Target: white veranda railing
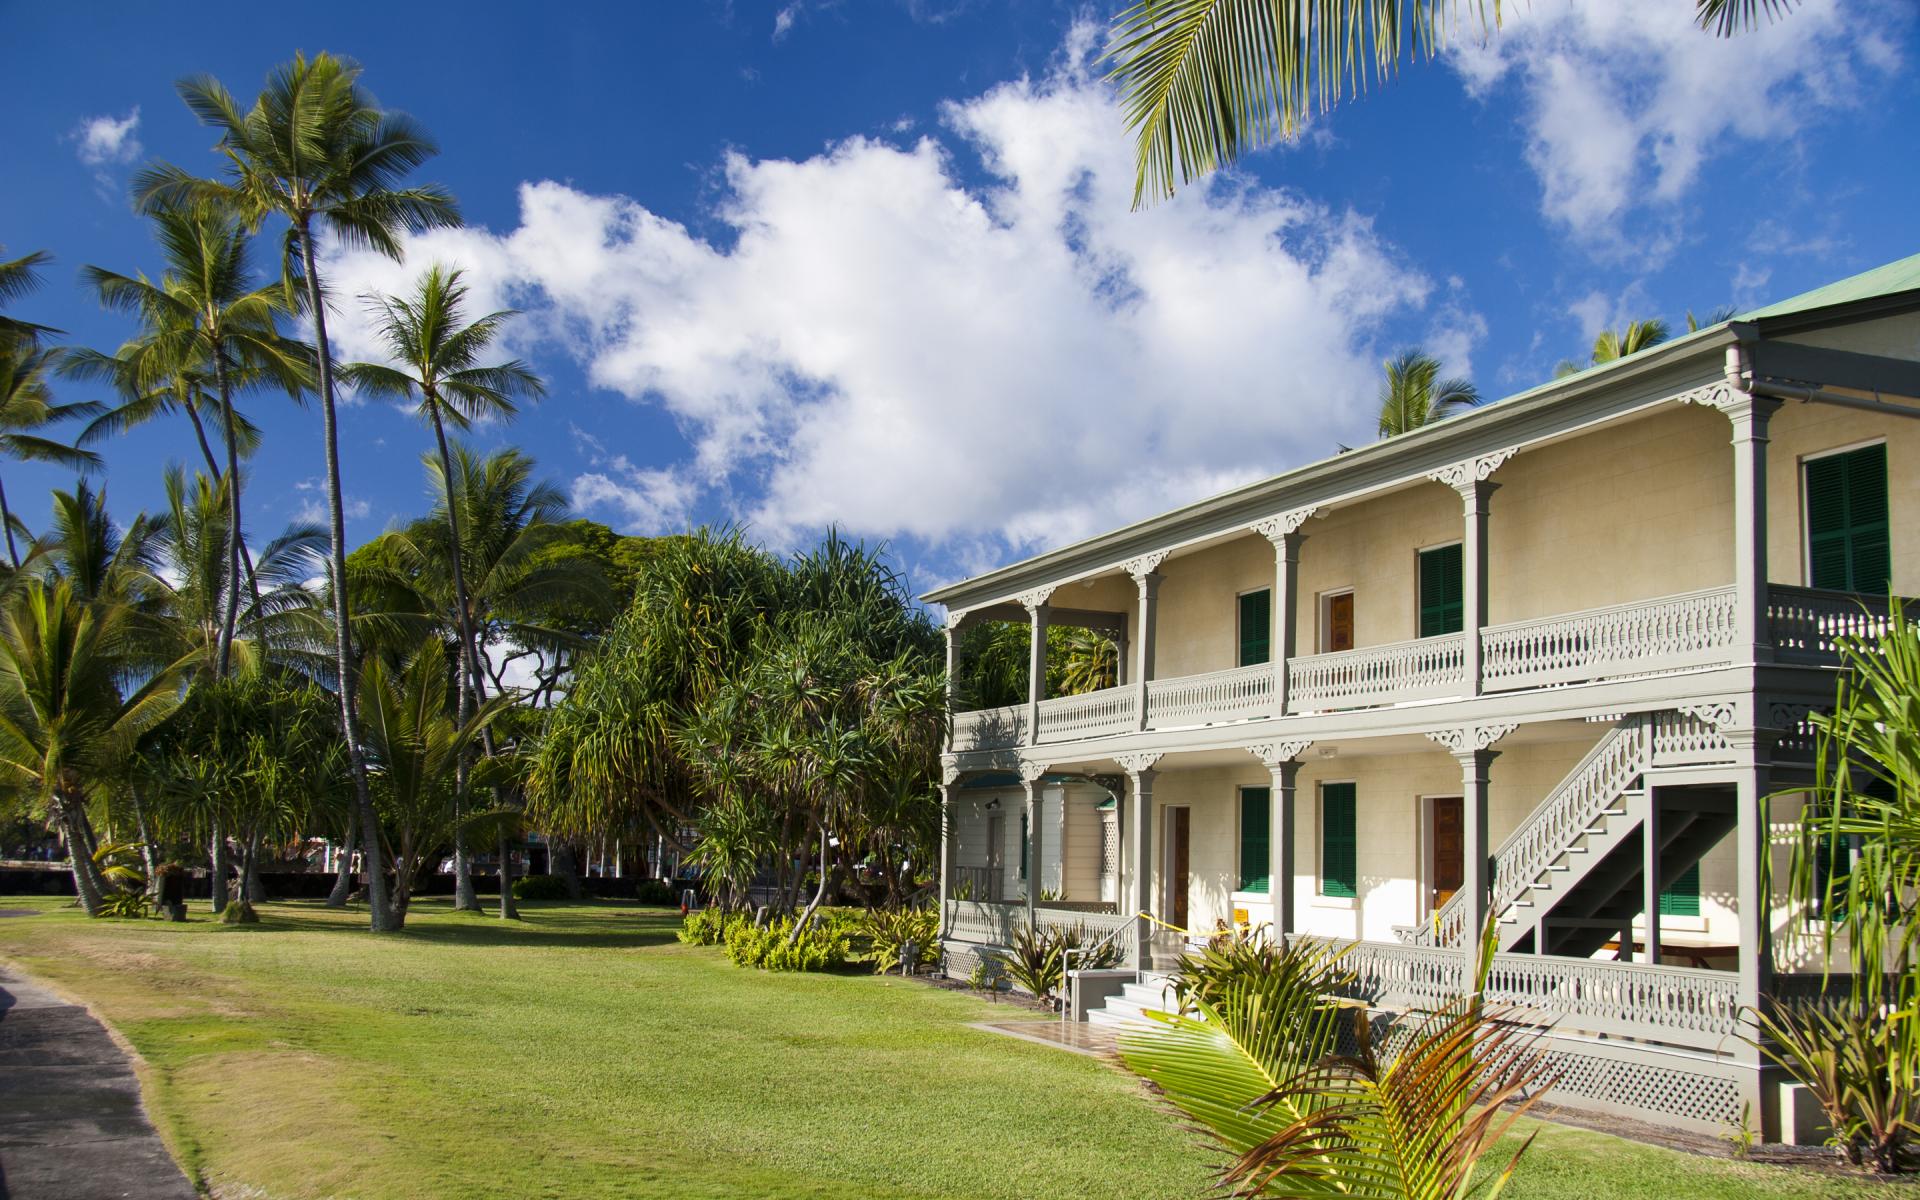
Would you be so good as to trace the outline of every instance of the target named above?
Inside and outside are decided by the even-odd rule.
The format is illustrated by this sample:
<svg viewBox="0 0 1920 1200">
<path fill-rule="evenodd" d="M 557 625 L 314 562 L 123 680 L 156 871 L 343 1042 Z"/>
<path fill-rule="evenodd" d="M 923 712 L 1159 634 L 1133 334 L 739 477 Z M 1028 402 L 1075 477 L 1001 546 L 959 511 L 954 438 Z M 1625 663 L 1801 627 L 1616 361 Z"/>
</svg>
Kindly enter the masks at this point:
<svg viewBox="0 0 1920 1200">
<path fill-rule="evenodd" d="M 1039 703 L 1038 741 L 1047 742 L 1106 735 L 1138 729 L 1137 690 L 1129 687 L 1114 687 L 1081 694 L 1044 700 Z"/>
<path fill-rule="evenodd" d="M 1148 724 L 1155 728 L 1227 722 L 1271 715 L 1275 669 L 1269 662 L 1255 665 L 1148 683 Z"/>
<path fill-rule="evenodd" d="M 1353 650 L 1299 657 L 1289 660 L 1289 703 L 1292 708 L 1304 712 L 1394 703 L 1410 700 L 1461 694 L 1464 684 L 1464 638 L 1457 633 Z"/>
<path fill-rule="evenodd" d="M 1720 664 L 1732 661 L 1736 629 L 1735 590 L 1730 586 L 1490 627 L 1483 631 L 1483 680 L 1488 691 L 1532 688 Z"/>
</svg>

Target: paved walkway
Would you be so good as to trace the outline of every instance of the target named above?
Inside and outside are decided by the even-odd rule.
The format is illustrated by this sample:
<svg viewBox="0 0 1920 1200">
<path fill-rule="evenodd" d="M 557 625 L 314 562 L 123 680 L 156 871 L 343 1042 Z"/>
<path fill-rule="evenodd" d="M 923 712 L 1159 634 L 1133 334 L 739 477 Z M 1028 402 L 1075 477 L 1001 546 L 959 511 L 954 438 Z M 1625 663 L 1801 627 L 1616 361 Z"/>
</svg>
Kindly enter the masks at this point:
<svg viewBox="0 0 1920 1200">
<path fill-rule="evenodd" d="M 130 1061 L 91 1015 L 0 965 L 0 1200 L 105 1200 L 130 1196 L 149 1200 L 194 1200 L 196 1193 L 167 1152 L 146 1116 Z"/>
</svg>

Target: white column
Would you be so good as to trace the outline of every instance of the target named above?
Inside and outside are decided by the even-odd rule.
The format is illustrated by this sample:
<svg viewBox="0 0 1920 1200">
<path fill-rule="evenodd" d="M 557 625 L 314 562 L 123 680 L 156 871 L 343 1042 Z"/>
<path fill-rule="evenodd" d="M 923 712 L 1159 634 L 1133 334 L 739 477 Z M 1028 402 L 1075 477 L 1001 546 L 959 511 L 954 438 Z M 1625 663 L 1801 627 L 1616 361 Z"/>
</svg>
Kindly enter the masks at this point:
<svg viewBox="0 0 1920 1200">
<path fill-rule="evenodd" d="M 1022 765 L 1024 795 L 1025 835 L 1024 857 L 1026 866 L 1025 881 L 1027 927 L 1031 931 L 1037 927 L 1037 909 L 1040 880 L 1039 845 L 1037 811 L 1038 776 L 1027 777 L 1027 764 Z"/>
<path fill-rule="evenodd" d="M 1489 481 L 1494 471 L 1518 451 L 1515 446 L 1432 472 L 1428 478 L 1452 486 L 1463 499 L 1464 515 L 1462 549 L 1463 587 L 1462 591 L 1463 689 L 1468 696 L 1480 695 L 1482 683 L 1482 627 L 1488 622 L 1486 541 L 1488 498 L 1495 485 Z"/>
<path fill-rule="evenodd" d="M 1162 578 L 1156 569 L 1167 556 L 1167 552 L 1161 551 L 1129 561 L 1124 566 L 1136 583 L 1137 593 L 1136 628 L 1134 640 L 1134 669 L 1131 675 L 1131 682 L 1136 691 L 1136 719 L 1138 728 L 1145 729 L 1148 723 L 1148 685 L 1153 677 L 1157 618 L 1157 592 Z"/>
<path fill-rule="evenodd" d="M 1767 618 L 1768 597 L 1767 456 L 1769 418 L 1780 402 L 1736 391 L 1724 409 L 1731 421 L 1734 456 L 1734 520 L 1736 613 L 1739 645 L 1752 648 L 1750 662 L 1771 662 L 1774 653 Z"/>
<path fill-rule="evenodd" d="M 953 888 L 952 880 L 954 853 L 952 830 L 954 796 L 959 773 L 956 767 L 947 764 L 943 769 L 943 782 L 940 789 L 940 836 L 938 885 L 939 927 L 943 937 L 948 929 L 949 902 Z"/>
<path fill-rule="evenodd" d="M 1743 759 L 1736 773 L 1737 921 L 1740 934 L 1740 1001 L 1743 1006 L 1755 1006 L 1770 992 L 1773 971 L 1771 898 L 1765 887 L 1765 860 L 1769 852 L 1767 827 L 1770 820 L 1771 769 L 1767 741 L 1759 730 L 1721 730 Z"/>
<path fill-rule="evenodd" d="M 1022 595 L 1021 600 L 1029 615 L 1030 629 L 1029 681 L 1027 744 L 1037 744 L 1039 732 L 1039 703 L 1046 698 L 1047 653 L 1049 608 L 1046 602 L 1052 592 L 1048 590 Z"/>
<path fill-rule="evenodd" d="M 945 624 L 945 656 L 946 690 L 949 713 L 955 712 L 957 708 L 958 635 L 965 615 L 964 611 L 951 611 L 947 613 Z"/>
<path fill-rule="evenodd" d="M 1304 739 L 1249 745 L 1248 749 L 1268 767 L 1271 776 L 1269 846 L 1269 896 L 1273 911 L 1272 928 L 1276 936 L 1295 932 L 1295 800 L 1300 756 L 1312 743 Z"/>
<path fill-rule="evenodd" d="M 1150 753 L 1119 755 L 1117 760 L 1128 776 L 1128 804 L 1125 816 L 1124 845 L 1128 866 L 1125 902 L 1135 916 L 1135 969 L 1143 971 L 1152 969 L 1151 943 L 1154 927 L 1145 915 L 1153 911 L 1152 882 L 1153 825 L 1155 816 L 1152 791 L 1155 775 L 1153 767 L 1161 755 Z"/>
<path fill-rule="evenodd" d="M 1647 811 L 1643 823 L 1643 897 L 1645 948 L 1643 961 L 1653 964 L 1661 962 L 1661 918 L 1659 913 L 1661 828 L 1658 788 L 1648 785 L 1646 792 Z"/>
<path fill-rule="evenodd" d="M 1461 489 L 1464 511 L 1462 555 L 1463 598 L 1463 669 L 1466 693 L 1471 696 L 1480 695 L 1482 688 L 1482 629 L 1487 623 L 1487 590 L 1488 576 L 1485 544 L 1487 527 L 1487 497 L 1493 486 L 1490 482 L 1475 480 Z"/>
<path fill-rule="evenodd" d="M 1486 749 L 1460 751 L 1455 756 L 1462 769 L 1463 806 L 1463 844 L 1465 857 L 1463 885 L 1467 890 L 1467 938 L 1469 946 L 1476 946 L 1485 926 L 1489 910 L 1491 885 L 1488 836 L 1489 766 L 1496 753 Z"/>
<path fill-rule="evenodd" d="M 1270 643 L 1274 675 L 1272 716 L 1284 716 L 1288 710 L 1289 659 L 1294 656 L 1296 647 L 1298 556 L 1302 537 L 1296 531 L 1319 510 L 1315 507 L 1291 511 L 1256 523 L 1252 528 L 1266 537 L 1275 548 L 1275 576 L 1272 594 L 1272 625 Z"/>
</svg>

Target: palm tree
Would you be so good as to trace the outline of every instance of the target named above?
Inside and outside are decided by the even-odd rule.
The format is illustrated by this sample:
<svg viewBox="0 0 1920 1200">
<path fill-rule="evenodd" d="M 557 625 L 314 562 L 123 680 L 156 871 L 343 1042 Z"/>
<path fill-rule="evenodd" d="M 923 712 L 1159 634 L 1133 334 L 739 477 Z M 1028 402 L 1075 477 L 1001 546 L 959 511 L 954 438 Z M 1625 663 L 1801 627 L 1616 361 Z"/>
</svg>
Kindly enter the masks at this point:
<svg viewBox="0 0 1920 1200">
<path fill-rule="evenodd" d="M 127 606 L 108 600 L 88 600 L 66 578 L 28 581 L 0 615 L 0 778 L 33 797 L 67 842 L 77 893 L 90 916 L 100 913 L 102 885 L 90 862 L 94 841 L 86 813 L 87 796 L 97 785 L 116 778 L 139 736 L 165 718 L 179 704 L 178 665 L 168 665 L 145 674 L 144 683 L 123 693 L 128 664 L 143 652 L 141 632 Z"/>
<path fill-rule="evenodd" d="M 377 544 L 383 563 L 377 579 L 355 579 L 354 584 L 384 583 L 390 591 L 404 588 L 415 596 L 419 611 L 440 615 L 445 627 L 466 646 L 460 671 L 462 721 L 486 703 L 488 682 L 499 695 L 507 686 L 487 647 L 504 643 L 550 657 L 578 649 L 583 640 L 554 619 L 561 612 L 605 613 L 608 589 L 598 566 L 581 544 L 563 493 L 552 484 L 534 481 L 535 460 L 512 448 L 481 458 L 461 444 L 440 442 L 440 452 L 423 456 L 436 508 L 427 519 L 383 536 Z M 479 738 L 483 754 L 494 757 L 493 736 L 490 729 Z M 503 889 L 503 917 L 510 907 L 510 891 Z"/>
<path fill-rule="evenodd" d="M 138 314 L 146 332 L 127 359 L 133 388 L 139 392 L 190 384 L 195 371 L 211 377 L 217 395 L 226 451 L 228 580 L 240 581 L 243 532 L 239 443 L 232 396 L 239 385 L 257 379 L 272 380 L 296 398 L 308 382 L 305 347 L 279 333 L 278 321 L 285 309 L 284 292 L 278 287 L 255 287 L 248 263 L 248 234 L 234 215 L 209 203 L 189 208 L 162 208 L 152 213 L 167 269 L 157 284 L 89 265 L 82 273 L 106 306 Z M 215 674 L 227 674 L 239 608 L 239 589 L 230 587 L 220 625 Z M 192 412 L 191 397 L 182 404 Z"/>
<path fill-rule="evenodd" d="M 1410 348 L 1383 363 L 1385 375 L 1379 395 L 1378 436 L 1387 438 L 1427 426 L 1465 409 L 1479 406 L 1483 400 L 1473 383 L 1463 378 L 1437 379 L 1441 364 L 1435 357 L 1418 348 Z"/>
<path fill-rule="evenodd" d="M 396 259 L 402 257 L 401 232 L 458 224 L 458 212 L 449 194 L 437 187 L 399 187 L 401 179 L 438 152 L 431 138 L 407 116 L 381 111 L 359 85 L 359 65 L 323 52 L 310 59 L 302 55 L 272 72 L 253 108 L 243 111 L 222 84 L 207 75 L 182 81 L 177 87 L 189 108 L 221 134 L 218 149 L 228 161 L 223 181 L 202 180 L 165 163 L 139 173 L 134 192 L 149 209 L 201 202 L 225 204 L 254 229 L 271 213 L 288 221 L 288 278 L 304 287 L 306 312 L 314 324 L 329 513 L 338 696 L 365 849 L 371 924 L 376 932 L 395 926 L 387 905 L 379 832 L 358 739 L 356 672 L 345 570 L 345 540 L 332 357 L 315 239 L 323 229 L 347 245 L 369 247 Z"/>
<path fill-rule="evenodd" d="M 42 461 L 80 471 L 98 469 L 102 462 L 96 454 L 43 436 L 41 430 L 70 419 L 92 417 L 100 408 L 91 402 L 55 404 L 46 381 L 58 352 L 41 347 L 29 336 L 0 334 L 0 453 L 16 461 Z M 4 487 L 0 485 L 0 525 L 4 525 L 9 561 L 15 569 L 21 564 L 14 536 L 15 521 L 6 499 Z"/>
<path fill-rule="evenodd" d="M 370 657 L 359 681 L 367 749 L 377 769 L 380 793 L 395 840 L 393 850 L 396 878 L 394 902 L 397 916 L 404 921 L 413 879 L 425 859 L 466 818 L 451 805 L 454 777 L 469 748 L 487 728 L 511 706 L 511 698 L 496 696 L 463 721 L 449 714 L 449 675 L 444 644 L 438 636 L 429 636 L 397 670 L 380 657 Z"/>
<path fill-rule="evenodd" d="M 209 475 L 224 473 L 208 437 L 209 424 L 223 437 L 237 437 L 241 458 L 248 458 L 257 450 L 261 436 L 258 427 L 235 410 L 232 432 L 222 427 L 223 413 L 203 371 L 183 369 L 157 385 L 143 385 L 138 377 L 147 348 L 145 338 L 137 338 L 111 354 L 84 347 L 67 347 L 60 357 L 59 372 L 71 378 L 107 383 L 119 397 L 117 404 L 102 405 L 102 412 L 84 427 L 75 442 L 80 446 L 90 446 L 110 436 L 126 434 L 158 418 L 179 413 L 188 419 Z"/>
<path fill-rule="evenodd" d="M 1340 102 L 1349 83 L 1357 93 L 1396 77 L 1404 56 L 1428 61 L 1449 47 L 1465 8 L 1468 28 L 1489 36 L 1502 22 L 1502 0 L 1137 0 L 1112 19 L 1109 78 L 1117 85 L 1126 123 L 1136 139 L 1135 207 L 1171 196 L 1176 187 L 1236 162 L 1244 151 L 1298 136 L 1312 118 Z M 1695 0 L 1697 22 L 1726 36 L 1787 12 L 1795 0 Z"/>
<path fill-rule="evenodd" d="M 1588 363 L 1583 365 L 1566 359 L 1556 366 L 1555 377 L 1562 378 L 1593 366 L 1615 361 L 1649 348 L 1667 340 L 1670 332 L 1666 322 L 1657 318 L 1630 321 L 1623 332 L 1605 328 L 1596 336 Z"/>
<path fill-rule="evenodd" d="M 39 285 L 39 268 L 51 261 L 51 257 L 47 252 L 37 251 L 13 260 L 0 261 L 0 306 L 34 291 Z M 36 342 L 42 334 L 60 332 L 49 327 L 0 315 L 0 344 L 18 341 Z M 0 247 L 0 254 L 4 254 L 4 247 Z"/>
<path fill-rule="evenodd" d="M 445 427 L 465 431 L 477 420 L 509 420 L 516 412 L 516 398 L 541 396 L 544 385 L 522 361 L 483 366 L 479 361 L 513 312 L 496 312 L 465 323 L 463 310 L 467 289 L 461 282 L 461 272 L 433 264 L 421 278 L 414 297 L 371 297 L 368 302 L 396 367 L 358 362 L 342 369 L 342 377 L 361 391 L 402 401 L 417 399 L 415 413 L 432 427 L 444 490 L 440 499 L 452 546 L 464 546 L 459 505 L 451 490 L 455 478 Z M 460 554 L 448 555 L 457 619 L 461 720 L 466 720 L 480 703 L 480 664 Z M 476 909 L 464 833 L 455 831 L 456 909 Z M 466 789 L 465 763 L 459 771 L 458 800 L 464 805 Z"/>
</svg>

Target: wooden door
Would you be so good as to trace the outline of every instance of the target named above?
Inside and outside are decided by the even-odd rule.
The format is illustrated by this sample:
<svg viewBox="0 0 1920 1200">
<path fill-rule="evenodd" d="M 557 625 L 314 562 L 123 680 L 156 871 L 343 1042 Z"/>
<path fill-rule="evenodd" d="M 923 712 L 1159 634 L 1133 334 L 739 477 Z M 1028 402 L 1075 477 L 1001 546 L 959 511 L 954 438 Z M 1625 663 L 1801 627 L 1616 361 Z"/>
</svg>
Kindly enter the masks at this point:
<svg viewBox="0 0 1920 1200">
<path fill-rule="evenodd" d="M 1190 869 L 1190 808 L 1181 806 L 1167 808 L 1167 877 L 1166 881 L 1167 903 L 1167 922 L 1179 929 L 1187 929 L 1189 917 L 1188 897 Z"/>
<path fill-rule="evenodd" d="M 1463 800 L 1457 796 L 1431 799 L 1431 831 L 1428 875 L 1430 890 L 1430 909 L 1437 910 L 1462 886 L 1464 878 L 1464 821 Z"/>
<path fill-rule="evenodd" d="M 1354 622 L 1353 593 L 1347 592 L 1327 597 L 1326 605 L 1327 623 L 1324 652 L 1334 652 L 1354 649 Z"/>
</svg>

